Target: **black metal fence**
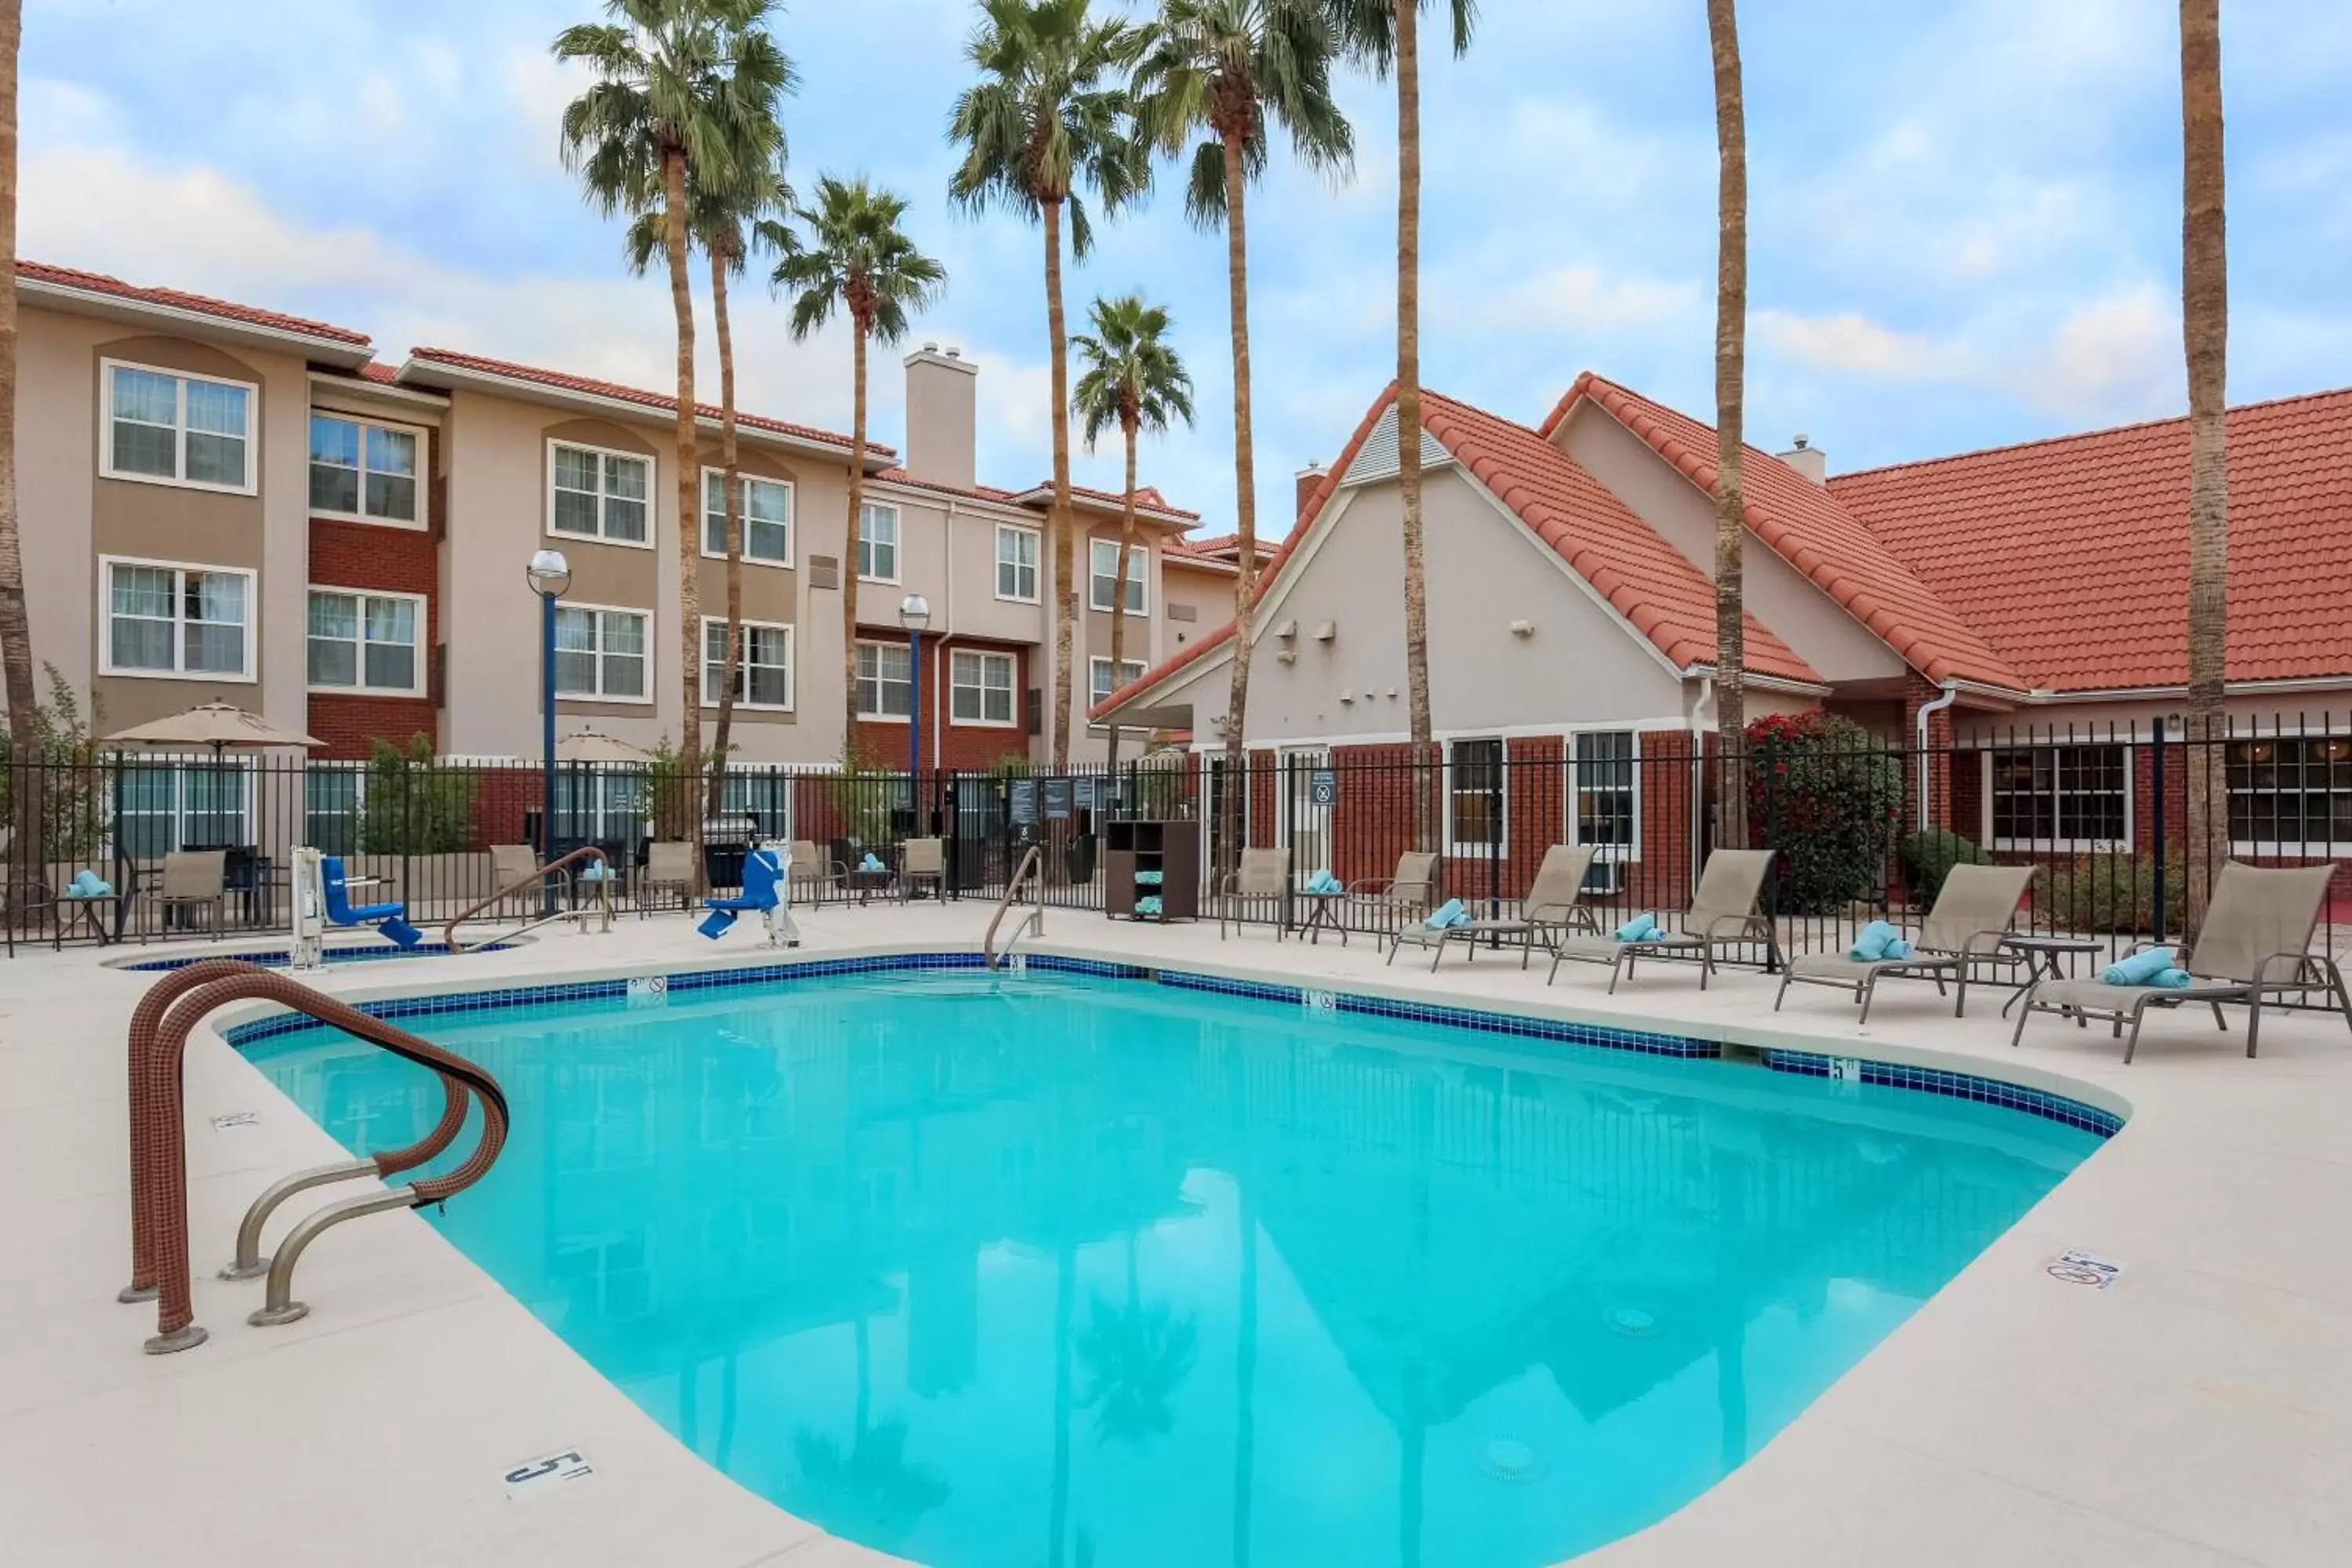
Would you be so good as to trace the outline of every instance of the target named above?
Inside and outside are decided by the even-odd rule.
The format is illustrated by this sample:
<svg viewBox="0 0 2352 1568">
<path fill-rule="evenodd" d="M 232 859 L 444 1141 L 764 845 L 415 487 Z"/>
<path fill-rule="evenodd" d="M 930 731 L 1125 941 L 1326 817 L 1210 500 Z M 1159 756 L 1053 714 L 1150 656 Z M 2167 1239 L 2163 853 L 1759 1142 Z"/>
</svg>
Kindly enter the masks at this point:
<svg viewBox="0 0 2352 1568">
<path fill-rule="evenodd" d="M 1028 845 L 1043 847 L 1046 901 L 1064 909 L 1106 910 L 1112 823 L 1162 822 L 1192 837 L 1200 884 L 1162 906 L 1260 924 L 1318 921 L 1349 932 L 1381 932 L 1423 911 L 1383 885 L 1416 847 L 1438 853 L 1435 896 L 1502 916 L 1517 910 L 1551 845 L 1589 844 L 1597 851 L 1585 892 L 1600 924 L 1685 909 L 1706 853 L 1735 837 L 1778 852 L 1764 900 L 1786 952 L 1840 949 L 1873 919 L 1915 927 L 1950 864 L 1977 858 L 2036 868 L 2021 930 L 2082 938 L 2107 952 L 2181 936 L 2199 894 L 2226 858 L 2281 865 L 2352 861 L 2352 727 L 2331 718 L 2243 725 L 2214 738 L 2186 739 L 2178 724 L 2016 731 L 1946 745 L 1887 744 L 1853 727 L 1804 718 L 1762 725 L 1737 765 L 1687 731 L 1582 731 L 1562 737 L 1450 741 L 1425 764 L 1402 747 L 1217 754 L 1160 752 L 1120 766 L 1056 774 L 738 767 L 696 788 L 660 767 L 562 765 L 554 776 L 553 851 L 598 844 L 620 873 L 609 894 L 623 911 L 676 908 L 691 891 L 656 873 L 656 845 L 683 839 L 702 816 L 704 889 L 731 889 L 754 839 L 803 840 L 818 875 L 794 890 L 799 901 L 896 898 L 908 838 L 942 839 L 947 899 L 997 897 Z M 7 825 L 6 929 L 11 942 L 154 941 L 289 929 L 288 869 L 298 844 L 341 855 L 420 923 L 444 919 L 502 887 L 496 847 L 540 844 L 547 782 L 539 768 L 383 759 L 372 764 L 124 755 L 52 758 L 0 773 L 0 822 Z M 1243 847 L 1286 851 L 1288 890 L 1244 899 L 1223 894 Z M 2324 910 L 2320 940 L 2332 949 L 2352 910 L 2352 870 Z M 1318 871 L 1347 885 L 1343 896 L 1310 900 L 1299 895 Z M 111 886 L 110 895 L 74 898 L 75 877 L 87 870 Z M 218 901 L 184 896 L 218 863 Z M 16 847 L 36 837 L 40 849 L 19 873 Z"/>
</svg>

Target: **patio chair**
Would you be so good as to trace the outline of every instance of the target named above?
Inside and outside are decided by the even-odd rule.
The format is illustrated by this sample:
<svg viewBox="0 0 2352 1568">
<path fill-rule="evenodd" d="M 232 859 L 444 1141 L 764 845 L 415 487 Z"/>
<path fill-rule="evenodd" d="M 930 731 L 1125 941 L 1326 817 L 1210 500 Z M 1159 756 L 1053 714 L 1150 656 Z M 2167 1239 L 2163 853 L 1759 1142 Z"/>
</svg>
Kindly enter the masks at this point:
<svg viewBox="0 0 2352 1568">
<path fill-rule="evenodd" d="M 1997 959 L 2032 880 L 2034 868 L 1961 864 L 1951 867 L 1907 959 L 1862 960 L 1843 951 L 1795 957 L 1787 963 L 1773 1008 L 1779 1011 L 1791 984 L 1824 984 L 1850 991 L 1861 1005 L 1859 1022 L 1866 1024 L 1878 981 L 1883 978 L 1931 978 L 1944 994 L 1947 975 L 1957 980 L 1956 1017 L 1963 1016 L 1970 967 L 1977 963 Z"/>
<path fill-rule="evenodd" d="M 1517 938 L 1522 947 L 1522 969 L 1527 968 L 1538 941 L 1552 948 L 1573 930 L 1598 932 L 1593 912 L 1581 901 L 1585 882 L 1597 851 L 1594 846 L 1556 845 L 1549 847 L 1522 906 L 1523 914 L 1515 918 L 1476 919 L 1440 930 L 1433 929 L 1423 921 L 1400 927 L 1391 939 L 1388 962 L 1391 965 L 1400 948 L 1406 943 L 1434 949 L 1431 972 L 1437 970 L 1448 943 L 1458 940 L 1467 943 L 1473 963 L 1479 939 Z"/>
<path fill-rule="evenodd" d="M 1349 893 L 1365 899 L 1399 926 L 1423 920 L 1438 904 L 1437 889 L 1442 858 L 1437 853 L 1408 851 L 1400 856 L 1396 873 L 1391 879 L 1369 880 L 1350 887 Z"/>
<path fill-rule="evenodd" d="M 901 849 L 898 880 L 898 891 L 902 903 L 912 901 L 917 885 L 928 883 L 940 900 L 945 899 L 946 864 L 944 840 L 940 837 L 906 839 Z"/>
<path fill-rule="evenodd" d="M 493 891 L 502 893 L 532 878 L 539 868 L 540 863 L 536 849 L 529 845 L 493 845 L 490 849 Z M 516 899 L 528 900 L 530 889 L 524 889 L 513 894 Z"/>
<path fill-rule="evenodd" d="M 821 903 L 828 895 L 842 891 L 842 879 L 845 868 L 837 861 L 829 860 L 812 840 L 797 839 L 788 842 L 787 887 L 789 897 L 795 902 L 805 897 L 812 902 Z"/>
<path fill-rule="evenodd" d="M 1716 850 L 1707 855 L 1690 908 L 1680 917 L 1681 931 L 1626 941 L 1611 934 L 1565 934 L 1553 947 L 1553 964 L 1547 984 L 1556 980 L 1561 962 L 1598 963 L 1611 966 L 1610 994 L 1640 956 L 1694 955 L 1700 960 L 1700 986 L 1704 990 L 1715 973 L 1717 948 L 1762 941 L 1772 962 L 1778 962 L 1777 938 L 1771 923 L 1757 908 L 1774 850 Z"/>
<path fill-rule="evenodd" d="M 170 930 L 175 915 L 185 910 L 192 925 L 198 910 L 208 913 L 206 929 L 216 934 L 224 929 L 226 891 L 226 850 L 175 851 L 165 856 L 156 896 L 166 931 Z"/>
<path fill-rule="evenodd" d="M 2309 950 L 2336 867 L 2258 868 L 2231 860 L 2216 879 L 2202 928 L 2182 967 L 2195 979 L 2187 988 L 2106 984 L 2104 980 L 2042 980 L 2026 991 L 2011 1044 L 2020 1044 L 2027 1018 L 2036 1011 L 2106 1018 L 2119 1036 L 2127 1022 L 2131 1028 L 2123 1060 L 2131 1063 L 2147 1008 L 2210 1005 L 2217 1026 L 2226 1032 L 2221 1003 L 2249 1005 L 2247 1057 L 2255 1057 L 2265 997 L 2323 992 L 2322 1010 L 2341 1011 L 2352 1026 L 2352 997 L 2334 957 Z"/>
<path fill-rule="evenodd" d="M 682 841 L 654 841 L 649 847 L 645 872 L 639 882 L 639 910 L 641 918 L 648 911 L 659 889 L 676 898 L 681 910 L 690 909 L 695 879 L 691 846 Z"/>
<path fill-rule="evenodd" d="M 1276 900 L 1276 926 L 1278 942 L 1286 932 L 1279 901 L 1290 889 L 1292 857 L 1288 847 L 1243 847 L 1237 867 L 1222 879 L 1217 897 L 1220 939 L 1224 940 L 1229 926 L 1244 923 L 1242 913 L 1234 908 L 1238 900 Z"/>
</svg>

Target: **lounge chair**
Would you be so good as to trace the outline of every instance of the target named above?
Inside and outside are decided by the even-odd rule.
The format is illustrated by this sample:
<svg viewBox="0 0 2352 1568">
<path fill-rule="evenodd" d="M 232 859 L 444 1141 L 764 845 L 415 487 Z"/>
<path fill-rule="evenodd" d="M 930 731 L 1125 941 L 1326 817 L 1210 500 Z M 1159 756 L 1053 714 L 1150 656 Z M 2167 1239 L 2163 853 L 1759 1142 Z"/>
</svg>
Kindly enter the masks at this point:
<svg viewBox="0 0 2352 1568">
<path fill-rule="evenodd" d="M 1547 984 L 1555 982 L 1561 962 L 1601 963 L 1612 968 L 1610 993 L 1638 957 L 1692 953 L 1699 959 L 1702 990 L 1715 973 L 1717 948 L 1761 941 L 1775 962 L 1778 958 L 1777 940 L 1771 922 L 1757 910 L 1774 850 L 1716 850 L 1707 855 L 1690 909 L 1681 917 L 1681 931 L 1624 941 L 1611 934 L 1569 934 L 1553 946 L 1553 964 Z"/>
<path fill-rule="evenodd" d="M 200 910 L 207 913 L 206 929 L 215 933 L 221 932 L 225 918 L 226 851 L 223 850 L 177 851 L 165 856 L 157 897 L 166 931 L 171 929 L 175 916 L 184 911 L 192 919 Z"/>
<path fill-rule="evenodd" d="M 790 896 L 796 901 L 804 898 L 813 902 L 822 902 L 826 896 L 841 891 L 845 868 L 837 862 L 829 861 L 812 840 L 791 840 L 788 847 L 788 867 L 787 886 Z"/>
<path fill-rule="evenodd" d="M 1585 881 L 1597 851 L 1593 846 L 1556 845 L 1549 847 L 1524 901 L 1520 917 L 1475 920 L 1438 930 L 1422 921 L 1400 927 L 1391 940 L 1388 962 L 1392 964 L 1399 949 L 1407 943 L 1434 949 L 1431 969 L 1437 970 L 1448 944 L 1457 940 L 1467 943 L 1473 963 L 1479 939 L 1516 938 L 1522 948 L 1522 969 L 1527 968 L 1538 941 L 1551 948 L 1573 931 L 1598 931 L 1591 910 L 1581 902 Z"/>
<path fill-rule="evenodd" d="M 1438 905 L 1437 888 L 1441 860 L 1438 853 L 1407 851 L 1400 856 L 1395 876 L 1385 880 L 1376 879 L 1356 884 L 1348 889 L 1350 895 L 1362 898 L 1389 916 L 1398 927 L 1424 919 Z"/>
<path fill-rule="evenodd" d="M 1292 873 L 1292 857 L 1288 847 L 1243 847 L 1238 866 L 1223 879 L 1217 900 L 1221 941 L 1225 937 L 1229 926 L 1242 923 L 1242 915 L 1234 908 L 1237 900 L 1276 900 L 1276 927 L 1277 942 L 1286 934 L 1279 901 L 1289 890 Z"/>
<path fill-rule="evenodd" d="M 1862 960 L 1845 951 L 1807 955 L 1789 960 L 1773 1007 L 1779 1011 L 1791 984 L 1824 984 L 1850 991 L 1861 1005 L 1859 1023 L 1866 1023 L 1878 981 L 1889 977 L 1934 979 L 1941 994 L 1947 975 L 1958 981 L 1955 1017 L 1963 1016 L 1970 968 L 1976 963 L 1996 960 L 2032 879 L 2033 868 L 1960 864 L 1950 868 L 1907 959 Z"/>
<path fill-rule="evenodd" d="M 943 838 L 932 837 L 908 838 L 902 844 L 898 881 L 901 902 L 911 901 L 918 885 L 929 884 L 939 899 L 945 899 L 946 862 Z"/>
<path fill-rule="evenodd" d="M 649 846 L 646 868 L 638 885 L 640 918 L 650 910 L 658 890 L 665 889 L 677 900 L 680 910 L 689 909 L 695 880 L 690 845 L 684 841 L 656 841 Z"/>
<path fill-rule="evenodd" d="M 2107 1018 L 2117 1035 L 2131 1026 L 2123 1060 L 2131 1063 L 2147 1008 L 2199 1004 L 2210 1005 L 2217 1026 L 2227 1030 L 2221 1003 L 2249 1005 L 2247 1057 L 2255 1057 L 2264 997 L 2319 992 L 2352 1023 L 2352 995 L 2333 956 L 2311 953 L 2310 944 L 2336 867 L 2257 868 L 2233 861 L 2226 863 L 2215 882 L 2201 931 L 2182 967 L 2195 978 L 2188 988 L 2110 984 L 2100 979 L 2042 980 L 2026 992 L 2011 1042 L 2020 1043 L 2027 1018 L 2036 1011 Z"/>
</svg>

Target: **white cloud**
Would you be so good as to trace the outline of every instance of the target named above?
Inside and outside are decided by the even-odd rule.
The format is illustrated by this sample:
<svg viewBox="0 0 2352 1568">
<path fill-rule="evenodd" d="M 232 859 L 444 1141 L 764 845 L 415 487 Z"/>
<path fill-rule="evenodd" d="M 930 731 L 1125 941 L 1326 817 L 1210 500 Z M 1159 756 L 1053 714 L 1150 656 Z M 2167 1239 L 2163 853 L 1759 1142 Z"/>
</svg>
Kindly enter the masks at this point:
<svg viewBox="0 0 2352 1568">
<path fill-rule="evenodd" d="M 1919 333 L 1900 331 L 1853 311 L 1812 318 L 1773 309 L 1757 312 L 1750 326 L 1756 342 L 1810 367 L 1899 381 L 1975 379 L 1978 374 L 1967 355 L 1953 346 Z"/>
</svg>

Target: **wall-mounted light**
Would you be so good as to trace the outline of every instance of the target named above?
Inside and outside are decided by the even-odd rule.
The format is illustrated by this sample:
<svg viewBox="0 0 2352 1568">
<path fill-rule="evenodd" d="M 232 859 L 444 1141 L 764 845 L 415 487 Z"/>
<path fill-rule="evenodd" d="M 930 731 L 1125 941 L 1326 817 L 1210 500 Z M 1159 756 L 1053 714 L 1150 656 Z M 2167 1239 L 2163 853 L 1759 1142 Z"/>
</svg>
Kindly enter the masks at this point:
<svg viewBox="0 0 2352 1568">
<path fill-rule="evenodd" d="M 1297 649 L 1290 647 L 1283 647 L 1278 650 L 1276 656 L 1277 662 L 1286 666 L 1295 664 L 1297 658 Z"/>
<path fill-rule="evenodd" d="M 1527 619 L 1517 619 L 1509 623 L 1509 629 L 1513 637 L 1524 639 L 1533 637 L 1535 629 L 1534 622 Z"/>
<path fill-rule="evenodd" d="M 1288 641 L 1296 639 L 1298 632 L 1298 624 L 1295 618 L 1287 620 L 1276 628 L 1275 636 L 1280 640 Z"/>
<path fill-rule="evenodd" d="M 1314 634 L 1315 640 L 1328 644 L 1336 638 L 1336 623 L 1328 621 L 1318 625 Z"/>
</svg>

